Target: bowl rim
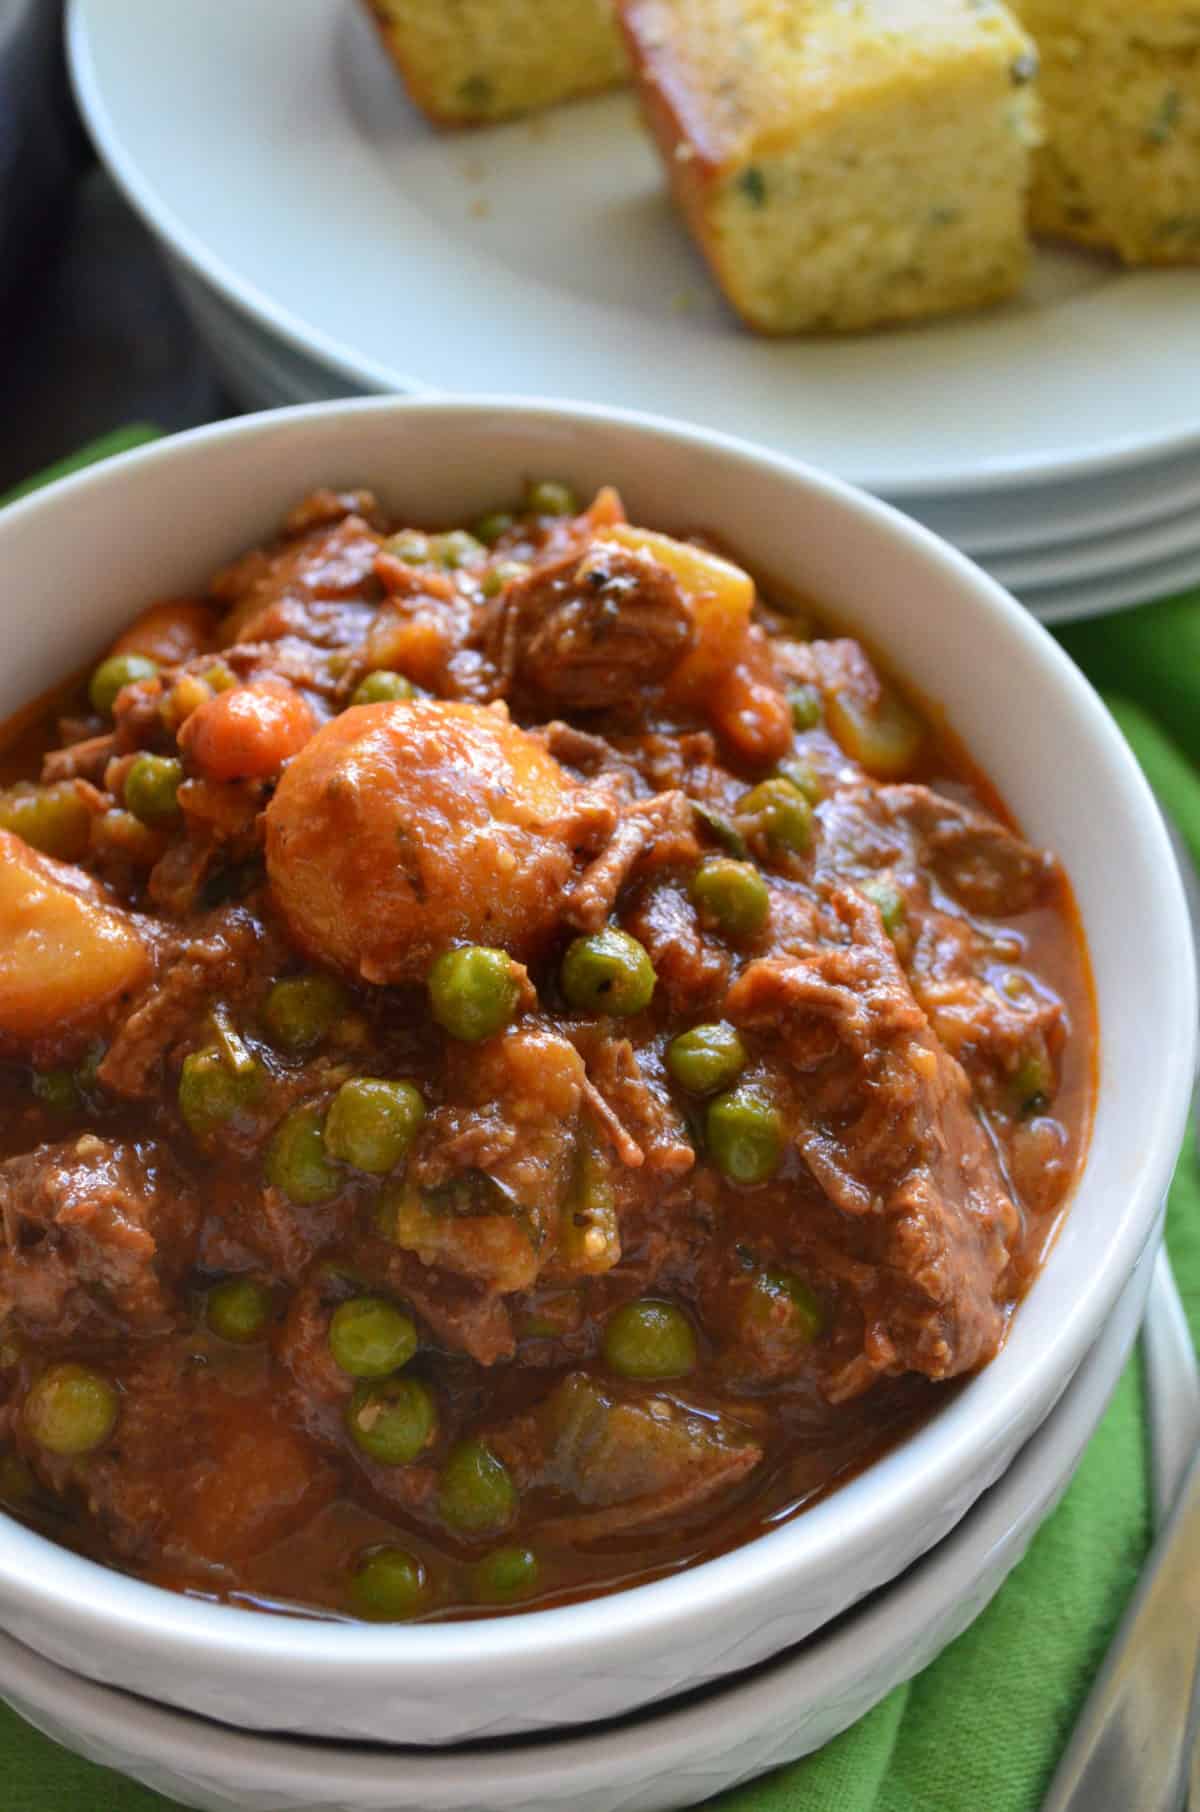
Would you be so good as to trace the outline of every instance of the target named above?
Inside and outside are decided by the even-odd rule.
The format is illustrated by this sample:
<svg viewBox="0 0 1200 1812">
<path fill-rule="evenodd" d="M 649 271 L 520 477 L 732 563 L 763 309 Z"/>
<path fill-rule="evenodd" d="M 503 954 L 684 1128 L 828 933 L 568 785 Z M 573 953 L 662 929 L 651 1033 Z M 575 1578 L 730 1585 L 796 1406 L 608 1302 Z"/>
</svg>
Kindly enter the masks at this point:
<svg viewBox="0 0 1200 1812">
<path fill-rule="evenodd" d="M 370 397 L 297 406 L 218 422 L 144 446 L 63 479 L 0 510 L 0 564 L 9 533 L 64 512 L 84 494 L 126 493 L 146 471 L 175 462 L 182 468 L 213 447 L 245 450 L 312 429 L 318 481 L 321 425 L 374 414 L 411 422 L 434 416 L 469 422 L 502 413 L 530 428 L 616 429 L 751 472 L 769 470 L 842 518 L 873 529 L 952 578 L 989 614 L 1002 638 L 1021 643 L 1050 672 L 1080 738 L 1102 748 L 1128 802 L 1130 823 L 1158 879 L 1154 897 L 1166 934 L 1141 954 L 1173 969 L 1159 1024 L 1163 1074 L 1151 1115 L 1135 1129 L 1142 1160 L 1101 1265 L 1087 1274 L 1024 1370 L 1007 1379 L 1004 1351 L 908 1440 L 814 1507 L 725 1554 L 598 1598 L 490 1619 L 378 1626 L 255 1612 L 154 1586 L 74 1553 L 6 1517 L 0 1517 L 0 1621 L 14 1604 L 34 1619 L 52 1613 L 61 1625 L 136 1644 L 143 1658 L 159 1653 L 180 1664 L 218 1662 L 244 1676 L 268 1663 L 276 1686 L 335 1665 L 343 1682 L 410 1665 L 421 1670 L 427 1690 L 482 1681 L 497 1665 L 552 1664 L 582 1647 L 613 1654 L 671 1626 L 682 1643 L 693 1620 L 720 1622 L 753 1602 L 769 1608 L 799 1569 L 820 1576 L 879 1547 L 885 1529 L 929 1517 L 971 1476 L 1035 1399 L 1047 1410 L 1085 1355 L 1153 1233 L 1190 1108 L 1192 1064 L 1183 1060 L 1198 1038 L 1193 939 L 1175 858 L 1150 786 L 1095 691 L 1044 628 L 971 561 L 896 509 L 832 475 L 724 434 L 634 411 L 497 394 L 447 398 Z M 881 1518 L 875 1484 L 886 1477 L 901 1490 Z M 922 1465 L 894 1462 L 926 1447 Z M 1106 1110 L 1101 1092 L 1091 1136 Z"/>
</svg>

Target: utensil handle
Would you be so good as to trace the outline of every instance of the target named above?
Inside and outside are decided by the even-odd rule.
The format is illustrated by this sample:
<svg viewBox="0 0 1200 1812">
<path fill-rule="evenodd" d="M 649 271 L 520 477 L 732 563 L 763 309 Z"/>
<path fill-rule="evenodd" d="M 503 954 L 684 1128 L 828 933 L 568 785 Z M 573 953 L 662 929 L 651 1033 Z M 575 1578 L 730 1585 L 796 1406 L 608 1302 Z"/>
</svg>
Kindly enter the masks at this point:
<svg viewBox="0 0 1200 1812">
<path fill-rule="evenodd" d="M 1150 1447 L 1150 1475 L 1154 1529 L 1162 1529 L 1176 1501 L 1189 1464 L 1200 1445 L 1200 1379 L 1190 1330 L 1165 1248 L 1160 1248 L 1156 1261 L 1141 1334 L 1146 1372 L 1146 1410 Z"/>
<path fill-rule="evenodd" d="M 1137 1590 L 1116 1635 L 1043 1804 L 1043 1812 L 1182 1812 L 1185 1801 L 1188 1767 L 1195 1734 L 1192 1728 L 1193 1690 L 1200 1637 L 1200 1455 L 1190 1465 L 1175 1509 L 1154 1548 Z"/>
</svg>

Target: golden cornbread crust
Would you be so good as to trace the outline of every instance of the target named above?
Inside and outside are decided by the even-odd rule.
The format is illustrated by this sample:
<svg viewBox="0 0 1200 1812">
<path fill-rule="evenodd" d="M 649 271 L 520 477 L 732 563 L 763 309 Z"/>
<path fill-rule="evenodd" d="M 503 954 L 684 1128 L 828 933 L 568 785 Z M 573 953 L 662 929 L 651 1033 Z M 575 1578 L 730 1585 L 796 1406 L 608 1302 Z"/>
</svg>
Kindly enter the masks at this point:
<svg viewBox="0 0 1200 1812">
<path fill-rule="evenodd" d="M 1113 250 L 1128 264 L 1200 263 L 1200 3 L 1190 0 L 1015 0 L 1017 12 L 1039 42 L 1047 142 L 1035 160 L 1030 219 L 1036 232 Z"/>
<path fill-rule="evenodd" d="M 415 104 L 438 126 L 485 124 L 618 84 L 628 78 L 628 70 L 611 0 L 365 0 Z"/>
<path fill-rule="evenodd" d="M 1034 46 L 1000 0 L 618 0 L 641 103 L 659 145 L 677 201 L 730 302 L 750 326 L 764 333 L 863 329 L 982 304 L 1014 293 L 1024 277 L 1028 253 L 1025 216 L 1031 149 L 1038 139 Z"/>
</svg>

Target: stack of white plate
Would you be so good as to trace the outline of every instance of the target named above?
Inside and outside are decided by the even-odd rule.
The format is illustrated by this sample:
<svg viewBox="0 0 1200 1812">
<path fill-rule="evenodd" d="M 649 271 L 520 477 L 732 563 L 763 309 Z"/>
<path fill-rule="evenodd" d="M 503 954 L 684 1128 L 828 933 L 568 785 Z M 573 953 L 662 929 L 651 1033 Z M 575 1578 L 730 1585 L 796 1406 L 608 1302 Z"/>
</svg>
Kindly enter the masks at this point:
<svg viewBox="0 0 1200 1812">
<path fill-rule="evenodd" d="M 736 327 L 663 194 L 660 169 L 624 93 L 491 130 L 437 135 L 409 104 L 358 0 L 288 0 L 244 0 L 236 7 L 202 7 L 179 0 L 71 0 L 70 47 L 77 94 L 101 155 L 171 256 L 192 315 L 238 400 L 256 408 L 369 390 L 509 392 L 617 404 L 704 423 L 826 467 L 896 502 L 982 563 L 1046 622 L 1097 613 L 1200 583 L 1200 270 L 1126 272 L 1092 255 L 1042 251 L 1021 300 L 981 314 L 851 339 L 766 342 Z"/>
</svg>

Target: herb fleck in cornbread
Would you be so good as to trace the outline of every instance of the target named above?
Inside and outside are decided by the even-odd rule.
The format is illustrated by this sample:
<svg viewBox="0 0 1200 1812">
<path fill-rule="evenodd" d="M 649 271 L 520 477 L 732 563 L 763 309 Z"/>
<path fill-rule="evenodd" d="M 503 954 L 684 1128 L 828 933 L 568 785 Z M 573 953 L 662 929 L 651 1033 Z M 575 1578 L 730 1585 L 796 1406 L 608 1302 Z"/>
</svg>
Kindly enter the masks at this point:
<svg viewBox="0 0 1200 1812">
<path fill-rule="evenodd" d="M 646 114 L 660 145 L 678 201 L 731 303 L 751 326 L 768 333 L 864 328 L 980 304 L 1015 292 L 1027 266 L 1025 212 L 1032 146 L 1038 141 L 1035 47 L 1000 0 L 620 0 L 621 13 Z"/>
<path fill-rule="evenodd" d="M 447 125 L 478 123 L 509 117 L 621 82 L 628 74 L 611 0 L 366 0 L 416 104 L 437 123 Z"/>
<path fill-rule="evenodd" d="M 1188 0 L 1015 0 L 1016 9 L 1040 46 L 1047 142 L 1036 160 L 1031 217 L 1035 231 L 1114 249 L 1128 264 L 1200 262 L 1200 3 Z"/>
</svg>

